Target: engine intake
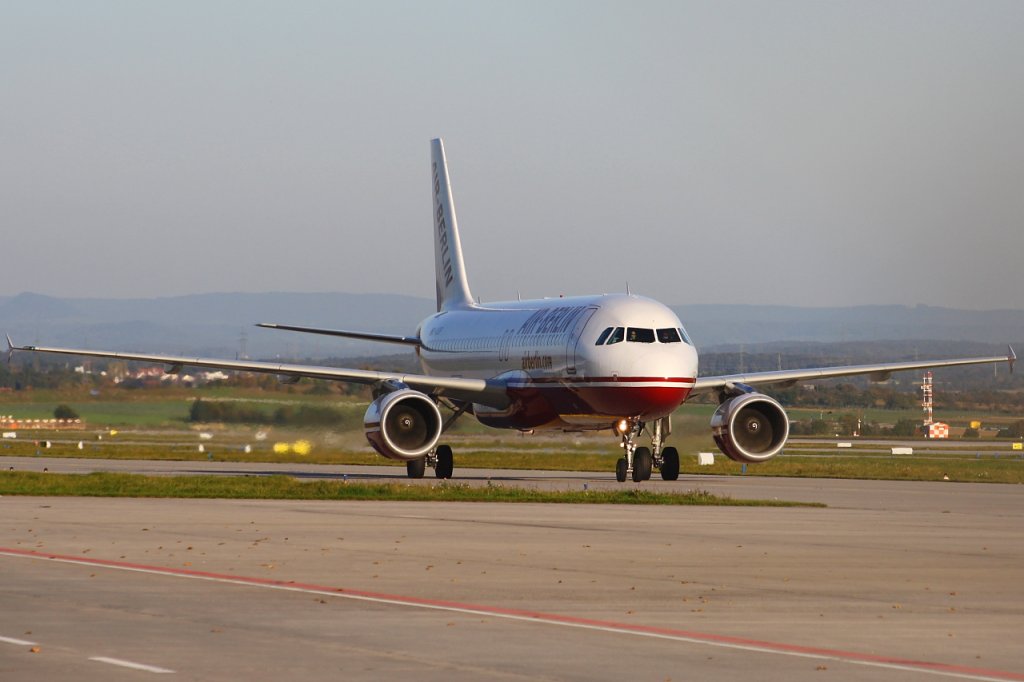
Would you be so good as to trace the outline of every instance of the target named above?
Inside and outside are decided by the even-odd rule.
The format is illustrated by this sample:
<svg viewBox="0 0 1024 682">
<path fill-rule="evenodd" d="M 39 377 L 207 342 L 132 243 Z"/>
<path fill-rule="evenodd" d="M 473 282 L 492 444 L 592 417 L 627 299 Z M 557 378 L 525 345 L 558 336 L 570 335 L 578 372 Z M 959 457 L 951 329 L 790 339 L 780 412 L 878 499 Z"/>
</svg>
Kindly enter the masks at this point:
<svg viewBox="0 0 1024 682">
<path fill-rule="evenodd" d="M 718 407 L 711 420 L 712 434 L 719 449 L 732 460 L 747 463 L 756 463 L 766 461 L 780 452 L 788 439 L 789 421 L 784 409 L 776 400 L 760 393 L 746 393 L 726 400 Z"/>
<path fill-rule="evenodd" d="M 368 440 L 377 452 L 388 458 L 405 461 L 416 459 L 426 454 L 435 447 L 442 431 L 442 418 L 436 403 L 425 394 L 407 388 L 383 395 L 372 402 L 364 415 L 364 431 Z"/>
</svg>

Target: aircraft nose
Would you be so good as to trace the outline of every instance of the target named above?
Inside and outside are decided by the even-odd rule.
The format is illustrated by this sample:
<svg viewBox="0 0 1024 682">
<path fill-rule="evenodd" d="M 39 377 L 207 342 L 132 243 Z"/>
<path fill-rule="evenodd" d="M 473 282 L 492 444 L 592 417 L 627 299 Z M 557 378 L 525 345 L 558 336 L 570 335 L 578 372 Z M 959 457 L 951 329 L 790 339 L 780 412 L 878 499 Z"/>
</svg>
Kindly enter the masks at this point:
<svg viewBox="0 0 1024 682">
<path fill-rule="evenodd" d="M 643 390 L 636 394 L 637 413 L 645 418 L 656 418 L 670 414 L 682 404 L 688 396 L 697 373 L 696 355 L 692 347 L 681 344 L 666 345 L 656 344 L 634 362 L 630 375 L 646 383 Z"/>
<path fill-rule="evenodd" d="M 597 413 L 620 416 L 632 416 L 647 420 L 667 416 L 677 409 L 689 395 L 696 373 L 696 354 L 692 347 L 679 344 L 674 348 L 664 344 L 624 344 L 622 350 L 628 350 L 628 358 L 619 355 L 617 361 L 609 355 L 600 366 L 591 366 L 600 374 L 591 374 L 594 389 L 586 391 L 588 400 Z"/>
<path fill-rule="evenodd" d="M 697 371 L 696 360 L 696 353 L 692 347 L 684 344 L 650 344 L 637 353 L 630 364 L 628 374 L 632 376 L 694 379 Z"/>
</svg>

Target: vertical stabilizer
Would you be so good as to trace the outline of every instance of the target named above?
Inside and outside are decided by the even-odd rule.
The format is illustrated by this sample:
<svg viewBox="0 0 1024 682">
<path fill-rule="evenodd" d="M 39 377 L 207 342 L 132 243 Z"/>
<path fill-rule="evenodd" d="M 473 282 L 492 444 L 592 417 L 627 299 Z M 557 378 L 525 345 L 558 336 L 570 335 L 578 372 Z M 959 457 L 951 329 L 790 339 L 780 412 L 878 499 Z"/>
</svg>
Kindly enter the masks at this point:
<svg viewBox="0 0 1024 682">
<path fill-rule="evenodd" d="M 432 165 L 432 184 L 436 289 L 438 311 L 469 307 L 473 302 L 466 275 L 444 149 L 443 141 L 439 138 L 431 141 Z"/>
</svg>

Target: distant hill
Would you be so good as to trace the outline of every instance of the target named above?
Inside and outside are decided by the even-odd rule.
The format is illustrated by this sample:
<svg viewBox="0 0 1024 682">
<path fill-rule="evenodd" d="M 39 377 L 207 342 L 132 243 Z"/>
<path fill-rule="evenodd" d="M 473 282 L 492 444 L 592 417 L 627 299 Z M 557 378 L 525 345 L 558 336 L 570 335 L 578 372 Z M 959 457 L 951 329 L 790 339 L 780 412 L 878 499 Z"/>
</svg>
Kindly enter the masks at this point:
<svg viewBox="0 0 1024 682">
<path fill-rule="evenodd" d="M 1024 310 L 972 311 L 919 305 L 914 307 L 886 305 L 828 308 L 807 308 L 787 306 L 714 305 L 688 305 L 673 307 L 698 347 L 797 341 L 806 342 L 839 342 L 881 340 L 971 341 L 993 344 L 1003 344 L 1024 339 Z"/>
<path fill-rule="evenodd" d="M 381 354 L 392 349 L 376 344 L 255 328 L 255 322 L 269 322 L 404 334 L 415 331 L 417 323 L 435 310 L 432 299 L 387 294 L 301 293 L 218 293 L 150 299 L 110 299 L 58 298 L 30 293 L 0 298 L 0 332 L 10 333 L 16 342 L 81 347 L 233 357 L 241 353 L 243 334 L 249 357 L 323 358 Z M 982 347 L 1016 342 L 1024 347 L 1024 310 L 971 311 L 925 306 L 864 306 L 840 308 L 806 308 L 783 306 L 714 305 L 674 306 L 697 345 L 703 350 L 739 350 L 741 344 L 745 352 L 788 352 L 817 343 L 829 344 L 868 341 L 915 342 L 901 345 L 905 352 L 938 352 L 943 346 L 924 342 L 970 342 Z"/>
<path fill-rule="evenodd" d="M 262 321 L 321 327 L 377 331 L 383 333 L 407 334 L 415 330 L 417 323 L 435 310 L 434 301 L 400 295 L 324 293 L 218 293 L 149 299 L 91 299 L 57 298 L 24 292 L 14 297 L 0 297 L 0 332 L 10 333 L 16 342 L 78 347 L 193 354 L 233 357 L 241 353 L 243 335 L 249 357 L 319 357 L 366 354 L 381 351 L 381 346 L 333 338 L 262 329 L 253 325 Z"/>
</svg>

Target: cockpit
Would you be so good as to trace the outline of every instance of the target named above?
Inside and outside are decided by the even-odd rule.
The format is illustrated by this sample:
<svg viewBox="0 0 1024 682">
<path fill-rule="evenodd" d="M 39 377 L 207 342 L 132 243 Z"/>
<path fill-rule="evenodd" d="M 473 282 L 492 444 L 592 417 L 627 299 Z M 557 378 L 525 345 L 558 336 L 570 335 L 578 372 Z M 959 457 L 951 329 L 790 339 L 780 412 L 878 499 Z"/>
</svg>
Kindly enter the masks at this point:
<svg viewBox="0 0 1024 682">
<path fill-rule="evenodd" d="M 618 344 L 622 342 L 643 343 L 678 343 L 682 342 L 692 346 L 693 345 L 683 328 L 670 327 L 657 329 L 632 327 L 607 327 L 599 336 L 595 344 L 597 346 Z"/>
</svg>

